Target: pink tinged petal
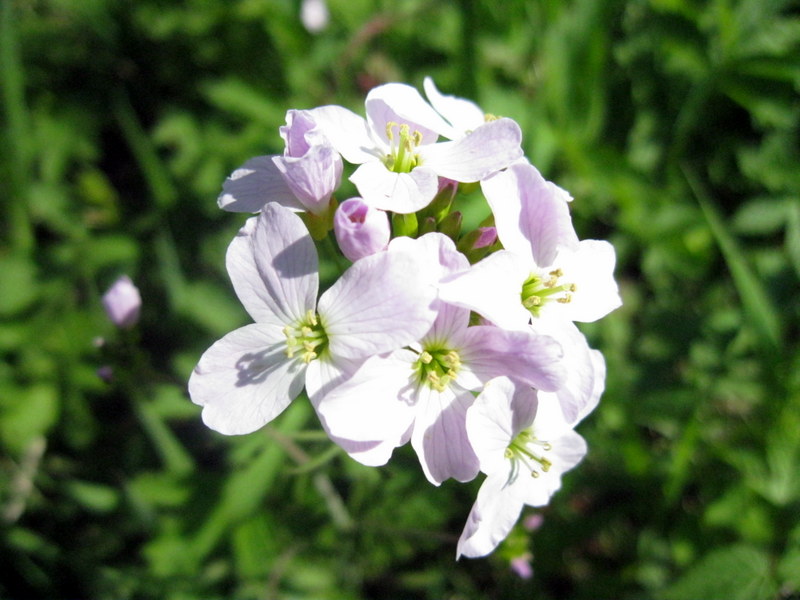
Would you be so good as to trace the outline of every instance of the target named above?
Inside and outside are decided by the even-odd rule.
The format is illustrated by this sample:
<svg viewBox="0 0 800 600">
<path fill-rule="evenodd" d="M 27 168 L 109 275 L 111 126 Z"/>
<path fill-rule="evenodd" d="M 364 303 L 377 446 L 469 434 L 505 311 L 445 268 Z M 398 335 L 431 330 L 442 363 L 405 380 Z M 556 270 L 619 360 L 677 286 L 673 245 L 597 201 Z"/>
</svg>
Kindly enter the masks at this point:
<svg viewBox="0 0 800 600">
<path fill-rule="evenodd" d="M 439 134 L 450 129 L 449 125 L 441 117 L 422 97 L 414 87 L 399 83 L 389 83 L 374 88 L 368 93 L 365 103 L 367 119 L 375 134 L 386 144 L 390 144 L 386 130 L 387 124 L 394 123 L 399 125 L 408 124 L 412 133 L 417 132 L 421 134 L 422 144 L 431 144 L 437 141 Z M 394 135 L 398 135 L 395 127 Z"/>
<path fill-rule="evenodd" d="M 330 439 L 339 446 L 353 459 L 366 466 L 383 466 L 388 462 L 395 448 L 404 444 L 409 436 L 406 434 L 406 439 L 402 442 L 397 444 L 389 442 L 362 442 L 344 439 L 329 435 Z"/>
<path fill-rule="evenodd" d="M 512 558 L 510 562 L 510 567 L 513 572 L 522 579 L 530 579 L 533 575 L 533 569 L 530 563 L 531 557 L 530 553 L 528 553 Z"/>
<path fill-rule="evenodd" d="M 465 426 L 467 410 L 474 400 L 472 393 L 452 384 L 441 393 L 425 385 L 419 387 L 418 405 L 411 442 L 417 454 L 424 472 L 430 482 L 437 485 L 450 477 L 462 482 L 473 480 L 479 471 L 478 459 L 470 445 Z"/>
<path fill-rule="evenodd" d="M 533 423 L 537 408 L 537 392 L 528 386 L 514 382 L 506 377 L 498 377 L 488 382 L 466 414 L 466 427 L 470 443 L 479 459 L 481 471 L 490 475 L 498 473 L 508 479 L 511 466 L 509 461 L 505 456 L 506 449 L 516 435 Z"/>
<path fill-rule="evenodd" d="M 371 357 L 346 381 L 322 396 L 315 406 L 325 429 L 331 437 L 356 442 L 372 442 L 389 445 L 393 448 L 402 444 L 406 439 L 406 433 L 413 422 L 416 409 L 416 395 L 417 383 L 414 379 L 413 363 L 417 355 L 407 350 L 401 350 L 391 354 Z"/>
<path fill-rule="evenodd" d="M 482 182 L 482 189 L 494 215 L 498 235 L 505 248 L 522 256 L 530 257 L 533 263 L 541 268 L 552 264 L 559 246 L 577 249 L 578 239 L 573 227 L 567 203 L 553 192 L 553 188 L 531 164 L 516 164 Z"/>
<path fill-rule="evenodd" d="M 484 113 L 476 104 L 468 100 L 449 95 L 441 94 L 430 77 L 425 77 L 423 84 L 424 90 L 427 97 L 434 109 L 452 125 L 451 131 L 439 132 L 449 139 L 458 139 L 485 123 Z"/>
<path fill-rule="evenodd" d="M 385 212 L 367 205 L 359 198 L 351 198 L 341 203 L 337 209 L 334 218 L 334 230 L 338 245 L 343 254 L 350 260 L 354 262 L 361 258 L 374 254 L 385 249 L 389 241 L 391 233 L 388 216 Z"/>
<path fill-rule="evenodd" d="M 284 324 L 292 324 L 304 318 L 307 312 L 314 309 L 318 286 L 318 259 L 315 246 L 305 226 L 297 215 L 289 210 L 275 203 L 268 203 L 258 218 L 252 236 L 252 250 L 257 270 L 266 290 L 271 308 Z"/>
<path fill-rule="evenodd" d="M 344 358 L 357 359 L 395 350 L 419 340 L 429 329 L 437 315 L 434 305 L 436 288 L 416 277 L 421 268 L 417 257 L 405 252 L 384 252 L 363 258 L 353 265 L 321 296 L 318 307 L 321 322 L 328 337 L 330 354 Z"/>
<path fill-rule="evenodd" d="M 565 304 L 557 303 L 546 303 L 541 314 L 559 312 L 566 318 L 574 321 L 589 322 L 596 321 L 622 305 L 617 284 L 614 278 L 615 256 L 614 247 L 606 241 L 592 240 L 582 240 L 574 252 L 564 249 L 560 251 L 554 261 L 553 266 L 561 269 L 565 275 L 560 280 L 576 284 L 576 291 L 571 294 L 570 302 Z"/>
<path fill-rule="evenodd" d="M 480 489 L 475 503 L 472 508 L 457 546 L 457 559 L 461 556 L 474 557 L 484 556 L 492 552 L 507 536 L 518 519 L 523 507 L 523 502 L 513 494 L 507 492 L 506 486 L 507 476 L 489 476 L 483 483 Z"/>
<path fill-rule="evenodd" d="M 425 335 L 422 341 L 424 345 L 433 346 L 449 347 L 461 351 L 461 346 L 459 334 L 468 328 L 470 312 L 468 309 L 442 303 L 439 308 L 438 314 L 431 328 Z"/>
<path fill-rule="evenodd" d="M 140 292 L 128 276 L 124 275 L 117 279 L 102 297 L 102 304 L 109 319 L 115 326 L 124 329 L 132 328 L 138 321 L 142 302 Z"/>
<path fill-rule="evenodd" d="M 475 326 L 464 331 L 457 342 L 460 348 L 461 359 L 478 378 L 485 382 L 495 377 L 506 376 L 541 390 L 553 391 L 562 386 L 566 378 L 564 355 L 561 345 L 552 337 L 535 333 L 531 331 L 510 331 L 490 326 Z"/>
<path fill-rule="evenodd" d="M 314 146 L 304 156 L 295 158 L 278 156 L 273 157 L 273 161 L 289 187 L 305 209 L 319 216 L 327 211 L 330 197 L 340 184 L 343 165 L 340 155 L 330 146 Z"/>
<path fill-rule="evenodd" d="M 486 123 L 479 127 L 463 139 L 453 142 L 445 142 L 429 146 L 420 147 L 419 154 L 423 165 L 432 169 L 440 176 L 462 182 L 477 182 L 497 171 L 507 167 L 524 154 L 520 146 L 521 131 L 518 125 L 512 119 L 500 119 Z"/>
<path fill-rule="evenodd" d="M 304 110 L 289 110 L 286 114 L 286 125 L 279 128 L 280 136 L 285 140 L 285 156 L 294 157 L 302 157 L 311 147 L 307 138 L 307 134 L 315 128 L 316 124 L 310 111 Z"/>
<path fill-rule="evenodd" d="M 585 337 L 574 324 L 568 321 L 548 322 L 537 319 L 535 328 L 536 332 L 555 338 L 564 350 L 564 367 L 566 376 L 554 393 L 558 400 L 566 421 L 574 425 L 597 405 L 604 386 L 605 374 L 605 365 L 588 345 Z"/>
<path fill-rule="evenodd" d="M 287 323 L 287 317 L 282 309 L 277 306 L 268 286 L 264 283 L 256 266 L 252 243 L 252 238 L 257 222 L 257 217 L 250 217 L 229 245 L 226 256 L 226 264 L 227 270 L 238 298 L 253 320 L 259 323 L 268 323 L 284 327 Z"/>
<path fill-rule="evenodd" d="M 357 188 L 359 193 L 367 204 L 380 209 L 405 214 L 416 212 L 427 206 L 436 195 L 438 188 L 438 176 L 433 170 L 423 167 L 417 167 L 409 173 L 396 173 L 388 170 L 381 161 L 370 161 L 359 166 L 350 178 Z"/>
<path fill-rule="evenodd" d="M 317 359 L 310 362 L 306 372 L 306 392 L 312 404 L 316 407 L 327 394 L 346 381 L 362 366 L 364 360 L 352 360 L 336 357 L 326 353 Z"/>
<path fill-rule="evenodd" d="M 467 270 L 470 266 L 466 257 L 457 250 L 455 244 L 451 238 L 439 232 L 432 232 L 415 239 L 404 236 L 392 239 L 389 246 L 389 251 L 404 251 L 416 254 L 426 270 L 419 275 L 432 282 L 437 283 L 446 276 Z"/>
<path fill-rule="evenodd" d="M 273 325 L 252 324 L 231 332 L 211 346 L 201 357 L 189 380 L 189 392 L 193 403 L 203 406 L 202 419 L 207 426 L 226 435 L 245 434 L 257 430 L 281 413 L 303 388 L 306 365 L 299 359 L 289 359 L 286 354 L 286 339 L 280 328 Z"/>
<path fill-rule="evenodd" d="M 379 159 L 387 152 L 389 148 L 381 148 L 372 137 L 369 129 L 366 120 L 351 111 L 340 106 L 330 105 L 309 110 L 319 129 L 331 144 L 342 156 L 348 163 L 359 164 Z"/>
<path fill-rule="evenodd" d="M 259 156 L 249 160 L 241 167 L 233 172 L 223 184 L 223 191 L 218 198 L 218 206 L 224 210 L 234 212 L 259 212 L 267 202 L 276 202 L 291 209 L 303 210 L 303 206 L 299 202 L 272 161 L 273 156 Z"/>
<path fill-rule="evenodd" d="M 523 284 L 530 274 L 529 266 L 524 259 L 512 253 L 502 250 L 492 254 L 474 265 L 467 271 L 445 278 L 440 285 L 440 299 L 445 302 L 468 308 L 478 313 L 490 321 L 505 329 L 521 330 L 526 328 L 531 318 L 529 311 L 522 306 L 521 295 Z"/>
</svg>

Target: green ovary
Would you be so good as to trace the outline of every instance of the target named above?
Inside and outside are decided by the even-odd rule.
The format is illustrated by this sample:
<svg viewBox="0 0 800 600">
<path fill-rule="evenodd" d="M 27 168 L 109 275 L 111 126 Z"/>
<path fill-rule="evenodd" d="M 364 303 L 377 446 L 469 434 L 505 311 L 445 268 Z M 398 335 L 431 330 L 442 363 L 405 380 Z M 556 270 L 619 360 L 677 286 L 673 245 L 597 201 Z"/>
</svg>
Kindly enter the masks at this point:
<svg viewBox="0 0 800 600">
<path fill-rule="evenodd" d="M 391 153 L 384 157 L 384 163 L 390 171 L 398 173 L 408 173 L 421 163 L 418 155 L 415 151 L 422 141 L 422 134 L 418 131 L 411 132 L 408 124 L 400 125 L 394 122 L 389 122 L 386 126 L 386 132 L 391 148 Z"/>
<path fill-rule="evenodd" d="M 307 364 L 319 357 L 328 347 L 328 338 L 317 316 L 313 311 L 309 310 L 302 320 L 292 326 L 288 325 L 282 330 L 286 338 L 287 348 L 285 352 L 288 358 L 293 358 L 297 355 Z"/>
<path fill-rule="evenodd" d="M 521 292 L 521 302 L 535 318 L 539 315 L 542 306 L 547 302 L 553 300 L 563 304 L 570 303 L 573 293 L 577 292 L 577 286 L 573 283 L 560 284 L 559 280 L 564 274 L 559 268 L 548 273 L 547 277 L 531 274 L 523 284 Z"/>
<path fill-rule="evenodd" d="M 461 366 L 460 355 L 454 350 L 440 348 L 436 349 L 429 348 L 422 351 L 414 365 L 420 382 L 427 385 L 433 389 L 440 392 L 444 391 L 447 387 L 456 377 Z"/>
</svg>

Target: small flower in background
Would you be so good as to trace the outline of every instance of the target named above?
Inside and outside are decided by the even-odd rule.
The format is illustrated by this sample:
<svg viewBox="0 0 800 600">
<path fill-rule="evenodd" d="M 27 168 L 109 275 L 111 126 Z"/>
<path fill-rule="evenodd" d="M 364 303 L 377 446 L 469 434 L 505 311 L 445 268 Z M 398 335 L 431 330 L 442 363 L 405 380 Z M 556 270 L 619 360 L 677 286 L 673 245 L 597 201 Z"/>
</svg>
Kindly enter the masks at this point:
<svg viewBox="0 0 800 600">
<path fill-rule="evenodd" d="M 541 527 L 544 522 L 544 517 L 539 513 L 533 513 L 524 518 L 523 522 L 523 526 L 527 531 L 532 532 L 537 530 Z"/>
<path fill-rule="evenodd" d="M 529 553 L 525 553 L 510 560 L 510 567 L 513 572 L 522 579 L 530 579 L 533 575 L 533 569 L 531 565 L 532 555 Z"/>
<path fill-rule="evenodd" d="M 343 254 L 350 260 L 354 262 L 359 259 L 385 249 L 390 239 L 390 231 L 389 220 L 386 212 L 369 207 L 359 198 L 352 198 L 340 203 L 334 217 L 334 230 L 337 242 Z"/>
<path fill-rule="evenodd" d="M 112 383 L 114 376 L 113 368 L 109 365 L 103 365 L 97 369 L 96 374 L 102 381 L 106 383 Z"/>
<path fill-rule="evenodd" d="M 303 0 L 301 7 L 301 11 L 300 18 L 305 28 L 311 33 L 319 33 L 327 27 L 330 19 L 330 15 L 325 0 Z"/>
<path fill-rule="evenodd" d="M 128 276 L 123 275 L 115 281 L 102 298 L 102 304 L 107 315 L 113 324 L 122 329 L 128 329 L 132 327 L 138 322 L 142 303 L 139 291 Z"/>
</svg>

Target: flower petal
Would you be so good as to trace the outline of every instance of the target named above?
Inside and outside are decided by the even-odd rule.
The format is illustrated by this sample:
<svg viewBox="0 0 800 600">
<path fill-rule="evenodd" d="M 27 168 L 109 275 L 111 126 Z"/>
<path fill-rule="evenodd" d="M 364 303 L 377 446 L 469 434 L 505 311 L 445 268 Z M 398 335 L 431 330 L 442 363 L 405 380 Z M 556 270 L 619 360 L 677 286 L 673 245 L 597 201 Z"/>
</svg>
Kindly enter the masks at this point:
<svg viewBox="0 0 800 600">
<path fill-rule="evenodd" d="M 431 105 L 442 117 L 452 125 L 451 130 L 439 133 L 450 139 L 459 139 L 478 127 L 485 122 L 485 116 L 483 112 L 476 104 L 471 101 L 453 96 L 441 94 L 430 77 L 426 77 L 423 83 L 424 91 Z"/>
<path fill-rule="evenodd" d="M 275 203 L 268 203 L 259 216 L 252 234 L 252 251 L 256 267 L 267 294 L 258 296 L 269 304 L 271 308 L 284 324 L 293 324 L 305 317 L 307 311 L 314 309 L 318 287 L 318 259 L 315 246 L 305 226 L 298 216 L 289 210 Z"/>
<path fill-rule="evenodd" d="M 374 88 L 368 93 L 365 103 L 367 119 L 376 136 L 380 137 L 384 143 L 389 144 L 386 130 L 388 123 L 395 123 L 399 125 L 408 124 L 413 133 L 419 132 L 422 144 L 431 144 L 437 141 L 439 134 L 450 129 L 449 125 L 441 117 L 423 98 L 416 88 L 405 84 L 397 83 L 389 83 Z"/>
<path fill-rule="evenodd" d="M 531 272 L 525 260 L 517 255 L 502 250 L 492 254 L 475 264 L 468 270 L 445 278 L 439 286 L 440 300 L 472 310 L 504 329 L 524 330 L 530 321 L 530 314 L 521 303 L 522 286 Z"/>
<path fill-rule="evenodd" d="M 467 410 L 474 400 L 472 393 L 452 384 L 441 393 L 425 385 L 419 387 L 418 405 L 411 441 L 426 476 L 430 482 L 436 485 L 451 477 L 462 482 L 473 480 L 479 471 L 478 460 L 469 442 L 465 426 Z"/>
<path fill-rule="evenodd" d="M 431 326 L 436 315 L 434 304 L 436 289 L 429 283 L 418 279 L 417 274 L 421 269 L 418 259 L 409 252 L 382 252 L 361 259 L 354 264 L 321 296 L 318 307 L 321 322 L 328 337 L 329 351 L 334 356 L 357 359 L 395 350 L 419 340 Z"/>
<path fill-rule="evenodd" d="M 383 152 L 377 148 L 376 142 L 372 137 L 365 119 L 345 108 L 335 105 L 327 105 L 308 111 L 319 128 L 331 144 L 342 156 L 346 161 L 356 165 L 379 159 Z"/>
<path fill-rule="evenodd" d="M 497 476 L 489 476 L 483 483 L 478 493 L 477 499 L 472 508 L 457 546 L 457 560 L 460 556 L 475 557 L 484 556 L 492 552 L 507 536 L 518 519 L 524 503 L 513 494 L 507 493 L 504 489 L 507 477 Z"/>
<path fill-rule="evenodd" d="M 267 202 L 276 202 L 282 205 L 295 210 L 303 210 L 303 206 L 297 199 L 272 161 L 273 156 L 259 156 L 251 159 L 231 174 L 223 184 L 223 190 L 217 199 L 219 207 L 226 211 L 237 212 L 250 212 L 255 213 L 261 210 Z"/>
<path fill-rule="evenodd" d="M 285 352 L 287 339 L 276 325 L 251 324 L 231 332 L 211 346 L 202 356 L 189 379 L 189 392 L 193 403 L 203 406 L 202 419 L 208 427 L 227 435 L 244 434 L 257 430 L 280 414 L 301 391 L 304 385 L 305 365 L 300 359 L 288 359 Z"/>
<path fill-rule="evenodd" d="M 494 215 L 498 236 L 506 249 L 522 256 L 531 257 L 533 263 L 540 267 L 551 266 L 559 246 L 576 249 L 578 239 L 573 227 L 568 205 L 531 164 L 520 163 L 492 176 L 480 184 Z"/>
<path fill-rule="evenodd" d="M 415 392 L 417 385 L 413 378 L 412 364 L 416 355 L 408 350 L 401 350 L 392 354 L 370 358 L 346 381 L 323 396 L 315 406 L 326 431 L 333 437 L 359 442 L 388 442 L 393 448 L 400 444 L 407 430 L 413 422 L 416 408 Z"/>
<path fill-rule="evenodd" d="M 521 131 L 517 123 L 510 119 L 499 119 L 480 126 L 467 136 L 457 141 L 440 143 L 418 148 L 423 165 L 432 169 L 440 176 L 462 182 L 477 182 L 497 171 L 507 167 L 524 154 L 520 146 L 521 138 Z"/>
<path fill-rule="evenodd" d="M 436 173 L 429 168 L 417 167 L 409 173 L 396 173 L 388 170 L 381 161 L 370 161 L 359 166 L 350 178 L 357 188 L 364 201 L 372 207 L 403 214 L 413 213 L 427 206 L 436 195 L 438 188 L 438 178 Z"/>
<path fill-rule="evenodd" d="M 531 331 L 510 331 L 490 326 L 476 326 L 465 329 L 456 343 L 460 348 L 461 360 L 481 380 L 485 382 L 495 377 L 506 376 L 541 390 L 554 391 L 564 384 L 566 376 L 564 354 L 560 344 L 550 336 L 537 334 Z"/>
</svg>

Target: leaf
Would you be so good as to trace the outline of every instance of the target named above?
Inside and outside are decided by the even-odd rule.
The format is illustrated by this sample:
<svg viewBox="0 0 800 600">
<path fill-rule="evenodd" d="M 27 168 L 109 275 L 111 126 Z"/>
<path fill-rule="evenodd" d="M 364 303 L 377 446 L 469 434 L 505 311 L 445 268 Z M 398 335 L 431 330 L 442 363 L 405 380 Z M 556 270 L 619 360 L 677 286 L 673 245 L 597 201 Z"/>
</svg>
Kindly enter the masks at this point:
<svg viewBox="0 0 800 600">
<path fill-rule="evenodd" d="M 735 238 L 731 235 L 716 208 L 707 197 L 698 180 L 693 174 L 685 169 L 685 174 L 727 264 L 740 297 L 744 310 L 764 345 L 771 349 L 779 349 L 781 342 L 781 333 L 777 311 L 765 291 L 766 286 L 752 271 L 744 255 Z"/>
<path fill-rule="evenodd" d="M 658 597 L 668 600 L 700 599 L 707 600 L 768 600 L 775 597 L 778 590 L 777 585 L 770 573 L 770 558 L 767 553 L 755 547 L 745 544 L 736 544 L 709 552 L 676 582 L 661 593 Z"/>
</svg>

